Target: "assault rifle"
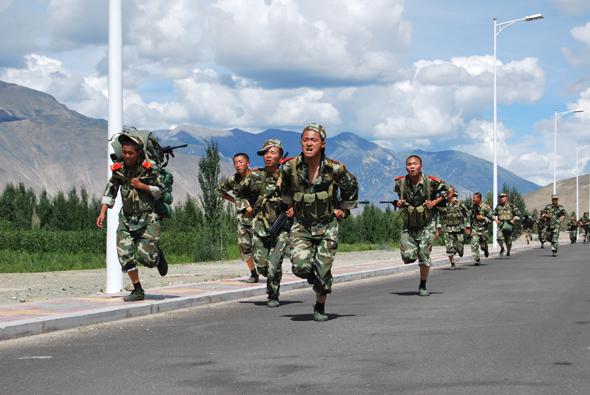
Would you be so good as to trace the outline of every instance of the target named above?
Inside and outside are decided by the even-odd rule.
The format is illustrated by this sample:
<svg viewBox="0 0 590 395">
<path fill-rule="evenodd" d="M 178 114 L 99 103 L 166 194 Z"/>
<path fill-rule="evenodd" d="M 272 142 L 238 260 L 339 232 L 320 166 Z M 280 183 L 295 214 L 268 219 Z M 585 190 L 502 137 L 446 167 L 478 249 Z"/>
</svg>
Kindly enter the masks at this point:
<svg viewBox="0 0 590 395">
<path fill-rule="evenodd" d="M 358 204 L 361 205 L 369 205 L 370 203 L 370 201 L 368 200 L 361 200 L 363 201 L 358 201 Z"/>
<path fill-rule="evenodd" d="M 384 201 L 379 201 L 379 203 L 384 204 L 392 204 L 394 208 L 394 211 L 397 210 L 398 206 L 397 207 L 398 202 L 397 198 L 396 200 Z"/>
<path fill-rule="evenodd" d="M 162 162 L 162 166 L 160 167 L 166 167 L 168 163 L 169 159 L 170 156 L 175 158 L 174 151 L 176 149 L 188 147 L 188 144 L 181 144 L 183 145 L 173 146 L 168 146 L 162 147 L 160 148 L 160 152 L 159 154 Z"/>
</svg>

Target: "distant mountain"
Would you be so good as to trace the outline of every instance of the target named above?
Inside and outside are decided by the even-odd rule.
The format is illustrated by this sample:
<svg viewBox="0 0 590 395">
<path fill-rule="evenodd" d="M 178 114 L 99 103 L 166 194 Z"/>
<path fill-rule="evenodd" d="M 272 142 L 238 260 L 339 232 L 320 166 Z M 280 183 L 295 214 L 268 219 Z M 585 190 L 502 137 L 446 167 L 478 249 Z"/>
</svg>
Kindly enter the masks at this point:
<svg viewBox="0 0 590 395">
<path fill-rule="evenodd" d="M 37 190 L 45 189 L 50 193 L 77 187 L 85 186 L 90 194 L 97 196 L 102 193 L 108 172 L 105 148 L 107 147 L 107 121 L 87 117 L 69 109 L 47 94 L 17 85 L 0 81 L 0 185 L 10 182 L 23 182 Z M 237 152 L 245 152 L 250 155 L 253 166 L 262 166 L 262 161 L 255 154 L 267 138 L 279 138 L 291 157 L 300 153 L 299 132 L 271 129 L 258 133 L 251 133 L 240 129 L 218 130 L 191 125 L 182 125 L 173 129 L 154 131 L 164 144 L 189 144 L 188 148 L 179 151 L 175 158 L 171 160 L 170 167 L 175 176 L 174 195 L 182 200 L 187 193 L 193 195 L 198 193 L 196 177 L 199 159 L 203 154 L 206 142 L 214 139 L 218 144 L 222 160 L 222 174 L 232 173 L 231 158 Z M 380 200 L 393 198 L 393 177 L 405 173 L 404 162 L 407 152 L 396 153 L 348 131 L 327 139 L 327 155 L 345 164 L 359 178 L 361 199 Z M 425 172 L 439 177 L 456 186 L 463 195 L 470 194 L 475 191 L 487 192 L 490 188 L 492 173 L 492 163 L 458 151 L 445 151 L 437 152 L 415 151 L 424 158 Z M 506 183 L 525 193 L 535 190 L 538 186 L 500 167 L 499 172 L 500 185 Z"/>
</svg>

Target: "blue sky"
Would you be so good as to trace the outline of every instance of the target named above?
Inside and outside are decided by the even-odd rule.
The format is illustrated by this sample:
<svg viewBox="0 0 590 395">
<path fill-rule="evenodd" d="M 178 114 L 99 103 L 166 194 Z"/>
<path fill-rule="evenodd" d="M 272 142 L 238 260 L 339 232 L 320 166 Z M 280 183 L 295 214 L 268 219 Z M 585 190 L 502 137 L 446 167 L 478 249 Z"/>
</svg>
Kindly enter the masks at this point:
<svg viewBox="0 0 590 395">
<path fill-rule="evenodd" d="M 172 128 L 185 123 L 223 129 L 238 127 L 255 132 L 270 127 L 296 130 L 309 121 L 325 123 L 330 135 L 349 130 L 393 149 L 459 149 L 487 159 L 491 158 L 492 103 L 491 92 L 492 16 L 504 21 L 542 12 L 546 19 L 513 25 L 498 36 L 499 157 L 501 165 L 541 185 L 552 181 L 553 145 L 553 112 L 581 108 L 587 112 L 559 120 L 558 179 L 576 174 L 571 158 L 575 146 L 590 143 L 590 2 L 586 0 L 459 1 L 413 0 L 226 0 L 204 1 L 184 0 L 124 0 L 124 123 L 146 128 Z M 86 115 L 105 118 L 107 113 L 107 93 L 106 57 L 108 0 L 0 0 L 0 79 L 48 92 L 66 105 Z M 581 164 L 590 166 L 586 157 Z"/>
</svg>

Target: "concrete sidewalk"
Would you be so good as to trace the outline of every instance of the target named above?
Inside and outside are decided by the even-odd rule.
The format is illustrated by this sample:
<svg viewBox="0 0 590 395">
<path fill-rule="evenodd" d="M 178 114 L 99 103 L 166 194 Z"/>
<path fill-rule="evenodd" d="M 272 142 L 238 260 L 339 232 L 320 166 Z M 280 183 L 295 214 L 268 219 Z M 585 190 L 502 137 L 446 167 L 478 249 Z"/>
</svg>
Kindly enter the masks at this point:
<svg viewBox="0 0 590 395">
<path fill-rule="evenodd" d="M 128 293 L 82 297 L 62 298 L 42 301 L 0 306 L 0 340 L 45 333 L 88 325 L 113 321 L 213 303 L 239 299 L 266 294 L 266 285 L 264 277 L 259 284 L 245 284 L 246 277 L 242 277 L 156 288 L 146 289 L 146 300 L 141 302 L 125 303 L 121 298 Z M 367 262 L 353 266 L 333 268 L 334 283 L 344 282 L 417 270 L 417 264 L 403 265 L 400 257 L 396 259 Z M 310 287 L 305 280 L 301 280 L 290 273 L 284 273 L 281 285 L 281 292 Z M 433 266 L 448 266 L 448 260 L 440 248 L 437 253 L 432 254 Z M 465 249 L 467 257 L 457 260 L 458 264 L 471 262 L 469 247 Z M 513 252 L 532 247 L 515 243 Z M 283 264 L 284 269 L 288 269 L 291 263 L 287 259 Z M 490 247 L 490 257 L 499 254 Z"/>
</svg>

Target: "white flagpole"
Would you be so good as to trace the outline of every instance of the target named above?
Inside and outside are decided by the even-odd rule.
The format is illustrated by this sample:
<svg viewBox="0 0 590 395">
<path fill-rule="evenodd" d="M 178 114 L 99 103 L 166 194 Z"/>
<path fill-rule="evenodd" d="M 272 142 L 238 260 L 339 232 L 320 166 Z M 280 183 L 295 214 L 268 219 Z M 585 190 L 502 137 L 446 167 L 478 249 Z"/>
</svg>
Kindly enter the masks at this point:
<svg viewBox="0 0 590 395">
<path fill-rule="evenodd" d="M 109 139 L 114 135 L 121 132 L 122 128 L 122 4 L 121 0 L 109 0 L 109 34 L 108 57 L 109 61 L 108 114 L 108 137 Z M 118 224 L 118 214 L 122 206 L 120 195 L 119 195 L 113 208 L 108 210 L 107 221 L 106 264 L 107 268 L 105 293 L 117 293 L 121 291 L 123 286 L 121 267 L 118 261 L 116 245 L 116 231 Z M 108 146 L 109 156 L 113 151 L 109 141 Z M 110 158 L 111 157 L 107 157 L 107 163 L 111 163 Z"/>
</svg>

